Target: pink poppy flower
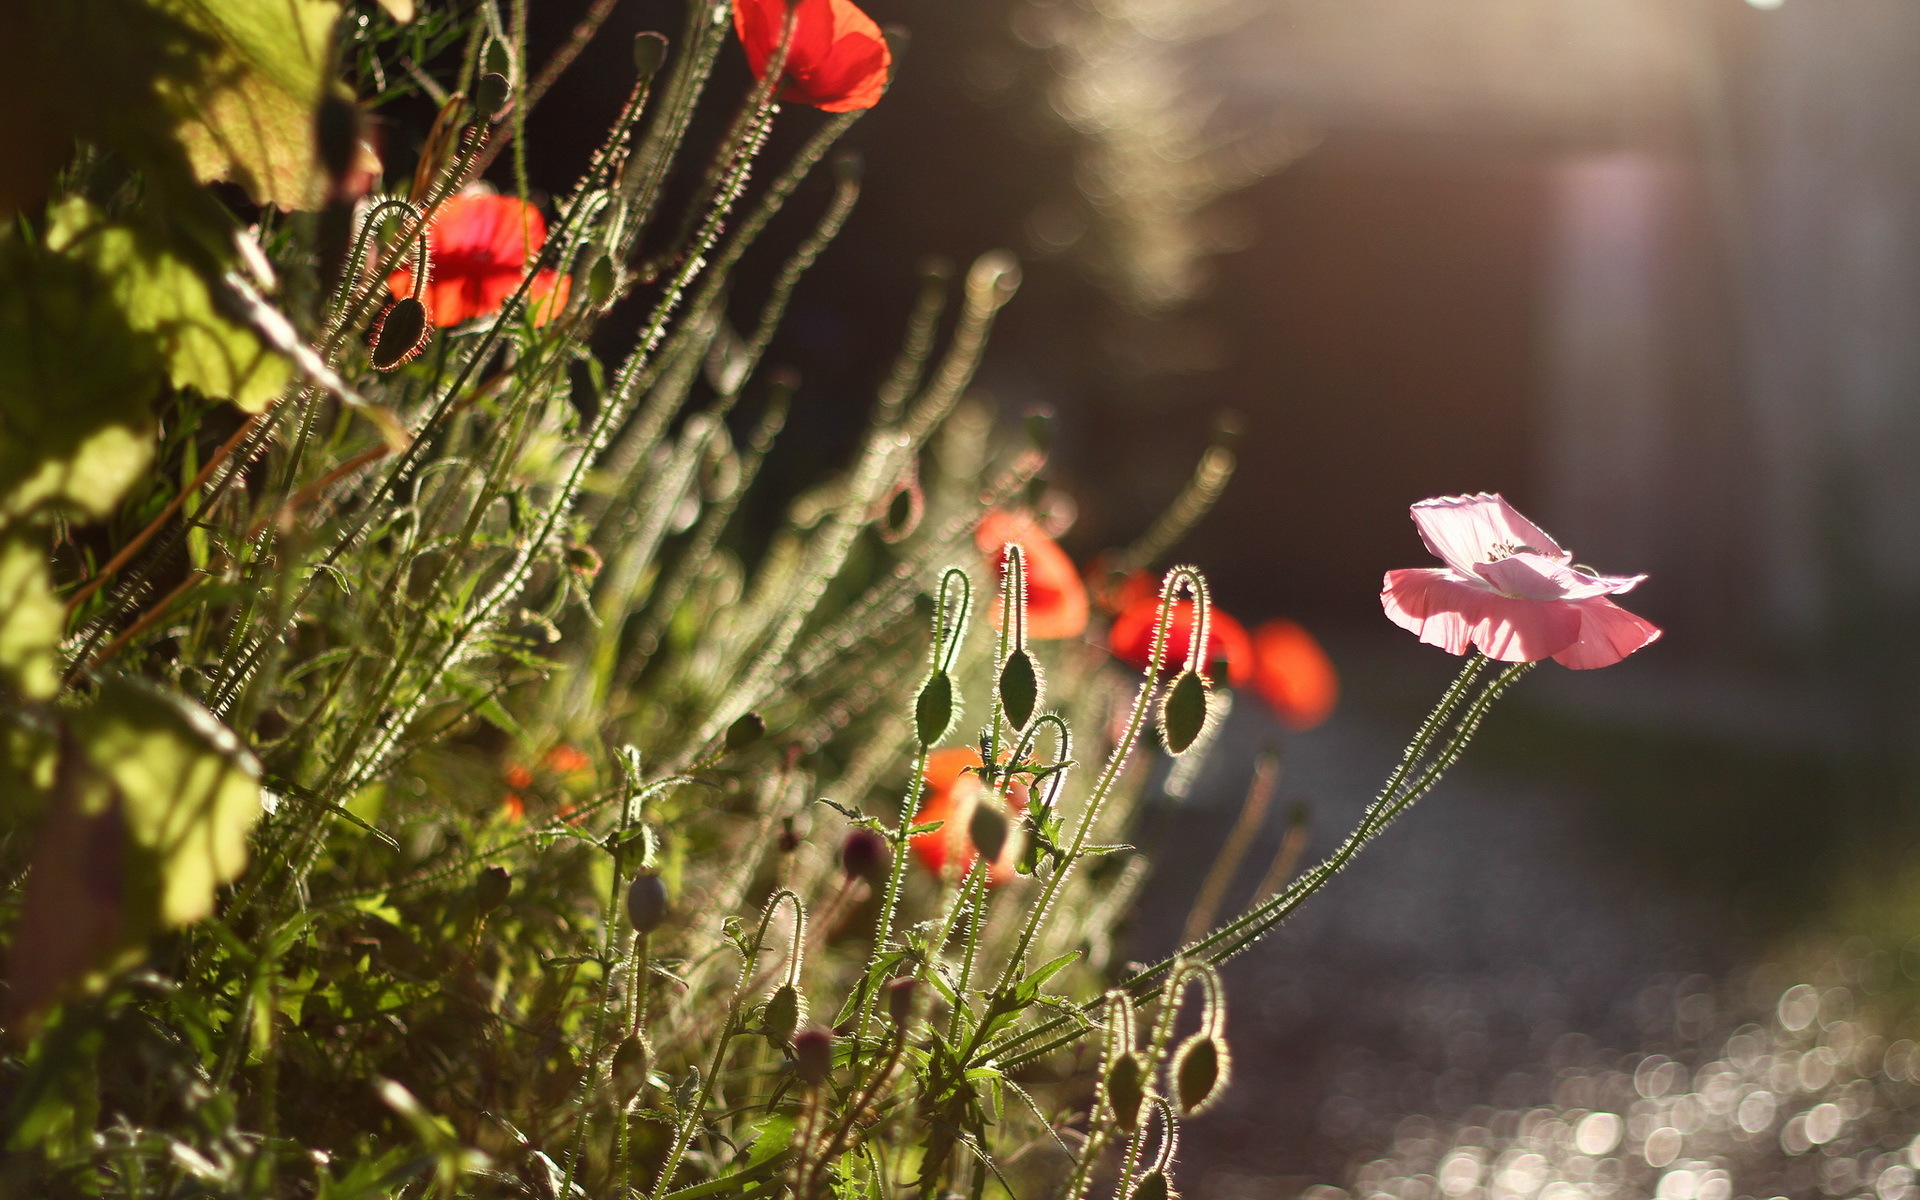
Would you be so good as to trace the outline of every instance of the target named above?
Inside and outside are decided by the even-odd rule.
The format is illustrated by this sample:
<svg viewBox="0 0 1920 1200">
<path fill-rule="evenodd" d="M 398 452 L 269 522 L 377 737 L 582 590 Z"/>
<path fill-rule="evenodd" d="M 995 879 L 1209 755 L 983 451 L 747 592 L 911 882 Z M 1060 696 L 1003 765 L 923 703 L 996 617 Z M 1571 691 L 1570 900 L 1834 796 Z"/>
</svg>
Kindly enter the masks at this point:
<svg viewBox="0 0 1920 1200">
<path fill-rule="evenodd" d="M 1490 658 L 1508 662 L 1528 662 L 1550 657 L 1570 668 L 1589 669 L 1611 665 L 1660 637 L 1663 631 L 1607 599 L 1636 587 L 1646 576 L 1603 576 L 1572 563 L 1572 555 L 1495 493 L 1433 498 L 1413 505 L 1410 511 L 1425 544 L 1447 566 L 1389 571 L 1386 575 L 1381 599 L 1388 617 L 1426 642 L 1460 655 L 1475 646 Z"/>
</svg>

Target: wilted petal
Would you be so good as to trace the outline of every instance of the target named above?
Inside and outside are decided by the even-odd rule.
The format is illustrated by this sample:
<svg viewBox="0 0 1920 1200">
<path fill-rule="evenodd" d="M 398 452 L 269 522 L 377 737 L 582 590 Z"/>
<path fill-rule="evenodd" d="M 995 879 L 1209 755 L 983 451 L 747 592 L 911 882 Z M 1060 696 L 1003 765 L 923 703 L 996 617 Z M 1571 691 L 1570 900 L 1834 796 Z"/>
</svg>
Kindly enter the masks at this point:
<svg viewBox="0 0 1920 1200">
<path fill-rule="evenodd" d="M 1662 636 L 1662 630 L 1604 597 L 1596 597 L 1571 604 L 1581 619 L 1578 638 L 1571 646 L 1553 655 L 1555 661 L 1574 669 L 1592 669 L 1612 665 Z"/>
<path fill-rule="evenodd" d="M 1578 638 L 1582 620 L 1573 602 L 1517 599 L 1500 594 L 1445 569 L 1422 568 L 1391 571 L 1386 574 L 1381 601 L 1389 618 L 1427 643 L 1439 646 L 1454 654 L 1465 654 L 1470 646 L 1478 648 L 1490 658 L 1511 662 L 1535 661 L 1558 654 Z"/>
<path fill-rule="evenodd" d="M 1483 493 L 1473 495 L 1432 498 L 1412 505 L 1411 513 L 1424 542 L 1433 553 L 1463 575 L 1472 573 L 1475 567 L 1506 556 L 1520 550 L 1563 562 L 1570 557 L 1552 538 L 1519 513 L 1500 495 Z"/>
</svg>

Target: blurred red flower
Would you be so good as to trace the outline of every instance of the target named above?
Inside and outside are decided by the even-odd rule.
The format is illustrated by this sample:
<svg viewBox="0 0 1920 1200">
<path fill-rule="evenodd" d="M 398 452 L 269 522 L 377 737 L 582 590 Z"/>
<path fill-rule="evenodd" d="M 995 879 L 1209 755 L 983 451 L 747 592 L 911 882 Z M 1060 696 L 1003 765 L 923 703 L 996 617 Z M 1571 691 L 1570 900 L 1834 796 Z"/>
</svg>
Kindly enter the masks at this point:
<svg viewBox="0 0 1920 1200">
<path fill-rule="evenodd" d="M 1284 723 L 1297 730 L 1311 729 L 1325 721 L 1335 709 L 1339 694 L 1338 674 L 1317 640 L 1301 626 L 1287 619 L 1274 619 L 1259 626 L 1252 634 L 1254 686 Z"/>
<path fill-rule="evenodd" d="M 1145 593 L 1131 602 L 1116 616 L 1109 632 L 1109 648 L 1114 655 L 1137 670 L 1145 671 L 1149 665 L 1159 605 L 1158 597 Z M 1234 686 L 1244 685 L 1253 675 L 1255 664 L 1253 645 L 1243 625 L 1216 605 L 1211 607 L 1204 670 L 1210 672 L 1215 661 L 1226 661 L 1229 683 Z M 1189 599 L 1174 602 L 1162 668 L 1165 673 L 1182 669 L 1192 636 L 1194 605 Z"/>
<path fill-rule="evenodd" d="M 423 298 L 434 326 L 442 328 L 498 313 L 508 298 L 519 288 L 528 261 L 542 249 L 548 231 L 539 210 L 513 196 L 476 192 L 452 197 L 443 203 L 428 228 L 431 267 Z M 526 300 L 536 326 L 543 324 L 563 307 L 570 290 L 570 278 L 544 268 L 536 274 Z M 411 269 L 392 272 L 388 286 L 395 296 L 411 295 L 414 283 Z"/>
<path fill-rule="evenodd" d="M 571 745 L 560 743 L 551 748 L 543 758 L 543 766 L 558 775 L 572 775 L 589 771 L 593 764 L 586 754 Z"/>
<path fill-rule="evenodd" d="M 1073 638 L 1084 632 L 1088 621 L 1089 603 L 1086 588 L 1070 558 L 1030 517 L 996 509 L 986 515 L 976 530 L 976 545 L 993 561 L 996 587 L 1004 569 L 1005 547 L 1009 542 L 1021 545 L 1027 566 L 1028 637 L 1039 639 Z M 997 624 L 1000 619 L 996 602 L 993 618 Z"/>
<path fill-rule="evenodd" d="M 891 66 L 891 53 L 876 22 L 849 0 L 796 0 L 793 30 L 783 70 L 785 84 L 780 98 L 807 104 L 831 113 L 873 108 L 886 88 Z M 755 76 L 764 80 L 766 68 L 780 44 L 788 9 L 788 0 L 735 0 L 734 25 Z"/>
<path fill-rule="evenodd" d="M 925 774 L 926 798 L 913 823 L 944 822 L 938 830 L 913 836 L 909 846 L 916 860 L 932 874 L 945 879 L 950 864 L 956 863 L 959 875 L 972 868 L 979 855 L 968 831 L 976 808 L 988 790 L 977 772 L 983 761 L 977 749 L 959 746 L 930 753 Z M 998 859 L 989 866 L 988 883 L 994 887 L 1012 879 L 1021 849 L 1017 818 L 1027 810 L 1028 787 L 1015 781 L 1008 789 L 1007 797 L 1010 809 L 1007 838 Z"/>
</svg>

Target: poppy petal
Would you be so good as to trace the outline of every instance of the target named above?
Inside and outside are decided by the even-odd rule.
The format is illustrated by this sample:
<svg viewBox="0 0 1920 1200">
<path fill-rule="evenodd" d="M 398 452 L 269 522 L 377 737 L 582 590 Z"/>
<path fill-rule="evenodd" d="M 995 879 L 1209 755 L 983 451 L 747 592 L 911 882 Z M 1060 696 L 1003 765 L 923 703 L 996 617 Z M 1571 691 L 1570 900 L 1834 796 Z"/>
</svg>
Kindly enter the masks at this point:
<svg viewBox="0 0 1920 1200">
<path fill-rule="evenodd" d="M 1385 577 L 1381 601 L 1389 618 L 1427 643 L 1439 646 L 1454 654 L 1465 654 L 1469 646 L 1477 647 L 1490 658 L 1510 662 L 1534 661 L 1558 654 L 1577 640 L 1582 620 L 1573 602 L 1514 599 L 1500 594 L 1479 583 L 1468 582 L 1450 570 L 1437 568 L 1392 570 Z"/>
</svg>

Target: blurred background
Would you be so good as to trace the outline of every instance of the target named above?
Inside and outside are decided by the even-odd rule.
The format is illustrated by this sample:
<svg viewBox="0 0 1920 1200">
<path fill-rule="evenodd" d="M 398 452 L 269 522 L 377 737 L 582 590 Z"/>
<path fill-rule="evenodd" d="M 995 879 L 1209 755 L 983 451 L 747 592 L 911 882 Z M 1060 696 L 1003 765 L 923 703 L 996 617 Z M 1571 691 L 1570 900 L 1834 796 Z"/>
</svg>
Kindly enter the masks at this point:
<svg viewBox="0 0 1920 1200">
<path fill-rule="evenodd" d="M 1454 663 L 1385 623 L 1376 598 L 1383 570 L 1426 563 L 1406 505 L 1437 493 L 1499 490 L 1599 569 L 1653 575 L 1631 599 L 1668 637 L 1607 672 L 1536 671 L 1451 781 L 1231 975 L 1237 1078 L 1229 1105 L 1186 1130 L 1182 1187 L 1197 1197 L 1291 1197 L 1318 1187 L 1411 1200 L 1575 1192 L 1718 1200 L 1737 1194 L 1906 1196 L 1913 1184 L 1916 1093 L 1900 1039 L 1920 969 L 1915 682 L 1920 656 L 1920 6 L 1886 0 L 1475 0 L 870 0 L 869 12 L 912 33 L 894 91 L 851 135 L 867 162 L 866 190 L 847 232 L 803 286 L 776 356 L 805 380 L 780 467 L 796 484 L 850 449 L 929 254 L 960 262 L 1000 245 L 1021 255 L 1027 283 L 1003 318 L 982 384 L 1009 420 L 1039 405 L 1059 413 L 1054 481 L 1078 502 L 1077 555 L 1131 539 L 1174 495 L 1222 414 L 1238 419 L 1240 470 L 1219 508 L 1177 552 L 1207 570 L 1223 605 L 1247 622 L 1287 614 L 1324 638 L 1346 681 L 1342 712 L 1325 728 L 1289 738 L 1244 706 L 1178 812 L 1135 935 L 1142 958 L 1170 946 L 1267 745 L 1283 751 L 1282 797 L 1309 803 L 1317 851 L 1348 827 Z M 626 34 L 678 24 L 664 0 L 622 0 L 603 38 L 542 107 L 531 142 L 535 180 L 568 181 L 628 86 Z M 585 3 L 535 5 L 535 53 L 562 40 Z M 1242 896 L 1279 844 L 1278 814 L 1248 857 Z M 1584 1113 L 1625 1117 L 1610 1139 Z"/>
</svg>

